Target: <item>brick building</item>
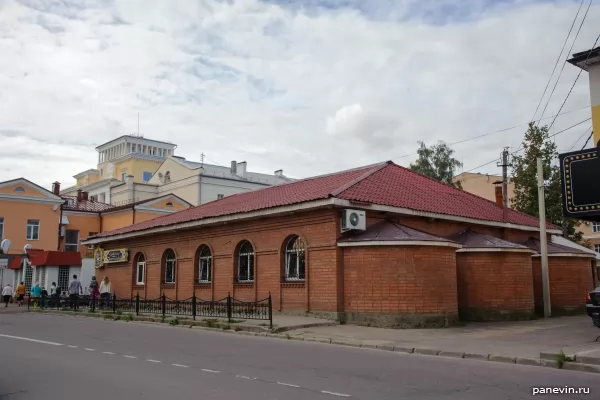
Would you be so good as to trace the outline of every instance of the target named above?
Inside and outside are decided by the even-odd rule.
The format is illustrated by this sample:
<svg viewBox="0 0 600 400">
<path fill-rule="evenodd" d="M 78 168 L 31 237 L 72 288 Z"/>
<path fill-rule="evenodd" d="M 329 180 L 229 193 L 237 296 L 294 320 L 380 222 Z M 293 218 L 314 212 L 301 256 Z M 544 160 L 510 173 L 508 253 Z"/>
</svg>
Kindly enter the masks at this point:
<svg viewBox="0 0 600 400">
<path fill-rule="evenodd" d="M 462 317 L 483 320 L 531 317 L 534 305 L 534 278 L 532 258 L 536 251 L 518 244 L 539 236 L 537 219 L 425 177 L 390 162 L 364 167 L 231 196 L 186 210 L 97 235 L 84 242 L 101 251 L 127 251 L 131 256 L 128 260 L 103 265 L 101 275 L 109 275 L 118 296 L 127 297 L 137 294 L 149 299 L 164 295 L 183 300 L 194 295 L 205 300 L 220 300 L 229 294 L 239 300 L 261 300 L 271 294 L 275 310 L 285 313 L 307 313 L 343 319 L 353 323 L 395 327 L 447 326 L 458 322 L 460 309 Z M 583 305 L 586 291 L 595 281 L 589 266 L 593 256 L 572 257 L 575 263 L 572 272 L 578 275 L 577 285 L 567 282 L 556 295 L 580 296 Z M 558 227 L 549 224 L 549 234 L 559 233 Z"/>
</svg>

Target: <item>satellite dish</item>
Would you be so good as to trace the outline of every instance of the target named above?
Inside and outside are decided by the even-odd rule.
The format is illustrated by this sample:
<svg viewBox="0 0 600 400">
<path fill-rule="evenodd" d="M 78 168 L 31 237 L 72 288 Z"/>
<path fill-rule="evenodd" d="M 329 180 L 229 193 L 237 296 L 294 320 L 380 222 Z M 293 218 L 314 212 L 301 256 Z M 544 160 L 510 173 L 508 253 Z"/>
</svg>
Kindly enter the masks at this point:
<svg viewBox="0 0 600 400">
<path fill-rule="evenodd" d="M 27 249 L 28 250 L 32 248 L 32 245 L 30 244 L 26 244 L 24 247 L 24 253 L 27 253 Z"/>
<path fill-rule="evenodd" d="M 7 254 L 11 244 L 10 240 L 6 239 L 5 239 L 0 242 L 0 250 L 5 254 Z"/>
</svg>

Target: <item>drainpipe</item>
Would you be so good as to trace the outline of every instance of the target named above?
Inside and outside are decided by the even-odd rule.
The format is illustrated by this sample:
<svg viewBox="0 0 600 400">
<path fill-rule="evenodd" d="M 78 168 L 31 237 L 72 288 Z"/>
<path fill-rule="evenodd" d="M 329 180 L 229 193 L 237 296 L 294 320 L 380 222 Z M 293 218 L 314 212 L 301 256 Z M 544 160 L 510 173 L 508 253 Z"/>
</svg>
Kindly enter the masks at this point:
<svg viewBox="0 0 600 400">
<path fill-rule="evenodd" d="M 66 204 L 66 201 L 60 205 L 60 213 L 58 229 L 57 237 L 58 235 L 57 246 L 57 251 L 61 250 L 60 249 L 61 235 L 62 222 L 63 210 L 63 205 Z"/>
</svg>

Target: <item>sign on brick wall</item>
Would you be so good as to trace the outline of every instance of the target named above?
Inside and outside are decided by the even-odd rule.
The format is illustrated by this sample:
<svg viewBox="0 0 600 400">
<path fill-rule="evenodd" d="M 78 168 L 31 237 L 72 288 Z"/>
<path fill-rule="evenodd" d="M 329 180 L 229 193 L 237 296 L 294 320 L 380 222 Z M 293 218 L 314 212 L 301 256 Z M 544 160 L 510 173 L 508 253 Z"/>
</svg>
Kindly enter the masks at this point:
<svg viewBox="0 0 600 400">
<path fill-rule="evenodd" d="M 600 186 L 598 183 L 598 176 L 600 172 L 600 152 L 598 148 L 560 154 L 559 157 L 561 176 L 563 208 L 566 217 L 571 218 L 593 221 L 600 221 Z"/>
</svg>

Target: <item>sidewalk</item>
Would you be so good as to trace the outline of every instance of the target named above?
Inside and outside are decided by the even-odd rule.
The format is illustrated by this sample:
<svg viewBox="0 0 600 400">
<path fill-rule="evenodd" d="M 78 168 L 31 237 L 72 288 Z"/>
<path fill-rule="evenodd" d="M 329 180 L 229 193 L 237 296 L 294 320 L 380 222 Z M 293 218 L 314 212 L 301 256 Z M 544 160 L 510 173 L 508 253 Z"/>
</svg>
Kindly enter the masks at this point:
<svg viewBox="0 0 600 400">
<path fill-rule="evenodd" d="M 5 307 L 4 303 L 0 304 L 0 315 L 5 314 L 11 314 L 27 312 L 27 305 L 25 304 L 24 306 L 20 307 L 17 306 L 16 302 L 13 303 L 8 305 L 8 307 Z"/>
<path fill-rule="evenodd" d="M 598 365 L 600 365 L 600 342 L 593 342 L 600 333 L 600 329 L 593 326 L 590 318 L 586 316 L 574 316 L 531 321 L 484 323 L 470 323 L 464 327 L 440 329 L 397 330 L 346 325 L 306 328 L 289 331 L 289 335 L 300 340 L 342 342 L 363 347 L 390 346 L 409 349 L 429 349 L 433 351 L 453 352 L 503 356 L 513 358 L 526 358 L 539 359 L 541 354 L 546 354 L 546 359 L 552 355 L 553 359 L 563 349 L 574 355 L 585 350 L 589 357 L 598 357 Z"/>
</svg>

